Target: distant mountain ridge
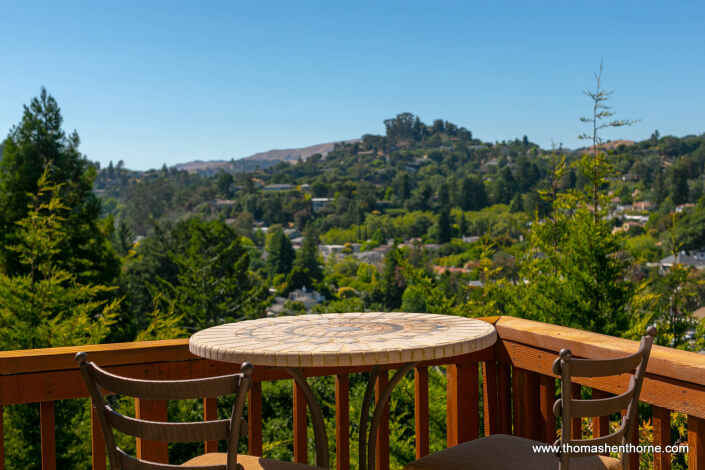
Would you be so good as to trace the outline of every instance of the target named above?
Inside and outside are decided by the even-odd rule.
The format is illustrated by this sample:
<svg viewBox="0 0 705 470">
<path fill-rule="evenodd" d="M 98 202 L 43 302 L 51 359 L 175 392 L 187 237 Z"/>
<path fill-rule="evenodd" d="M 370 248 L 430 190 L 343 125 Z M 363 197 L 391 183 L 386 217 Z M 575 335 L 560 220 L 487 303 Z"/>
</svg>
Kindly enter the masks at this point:
<svg viewBox="0 0 705 470">
<path fill-rule="evenodd" d="M 215 160 L 207 161 L 197 160 L 174 165 L 174 168 L 194 173 L 205 174 L 215 174 L 221 171 L 250 171 L 267 168 L 275 165 L 280 162 L 294 163 L 300 159 L 305 161 L 313 155 L 320 154 L 324 157 L 333 150 L 337 144 L 359 142 L 361 139 L 350 139 L 341 141 L 318 144 L 302 148 L 280 149 L 273 149 L 268 151 L 256 153 L 252 155 L 231 161 L 223 160 Z"/>
<path fill-rule="evenodd" d="M 260 152 L 244 158 L 241 160 L 262 160 L 297 161 L 299 158 L 305 161 L 313 155 L 320 154 L 324 157 L 334 149 L 336 144 L 343 143 L 350 143 L 359 142 L 361 139 L 350 139 L 348 140 L 325 143 L 310 146 L 301 148 L 289 149 L 275 149 L 264 152 Z"/>
</svg>

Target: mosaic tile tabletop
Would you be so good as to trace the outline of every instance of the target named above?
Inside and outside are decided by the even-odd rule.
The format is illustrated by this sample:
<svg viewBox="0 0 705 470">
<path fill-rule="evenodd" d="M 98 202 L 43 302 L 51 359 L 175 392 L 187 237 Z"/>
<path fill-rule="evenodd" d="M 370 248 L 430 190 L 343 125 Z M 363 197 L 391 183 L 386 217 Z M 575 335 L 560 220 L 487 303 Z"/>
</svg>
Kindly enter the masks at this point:
<svg viewBox="0 0 705 470">
<path fill-rule="evenodd" d="M 291 316 L 267 318 L 221 325 L 198 332 L 190 338 L 189 349 L 194 355 L 218 361 L 239 363 L 249 361 L 256 365 L 299 367 L 352 366 L 410 362 L 439 359 L 470 353 L 493 345 L 497 339 L 494 326 L 484 321 L 456 316 L 414 313 L 380 312 L 376 313 L 352 313 Z"/>
</svg>

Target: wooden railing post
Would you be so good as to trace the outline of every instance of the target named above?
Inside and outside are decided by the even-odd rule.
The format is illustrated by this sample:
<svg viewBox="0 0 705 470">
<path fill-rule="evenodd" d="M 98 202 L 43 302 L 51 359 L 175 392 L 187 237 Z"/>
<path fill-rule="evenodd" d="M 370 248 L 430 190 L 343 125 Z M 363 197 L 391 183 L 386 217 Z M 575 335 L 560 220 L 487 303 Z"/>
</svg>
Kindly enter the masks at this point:
<svg viewBox="0 0 705 470">
<path fill-rule="evenodd" d="M 350 425 L 349 418 L 349 378 L 347 374 L 337 374 L 335 380 L 336 427 L 336 470 L 349 470 L 350 466 L 350 454 L 349 429 Z"/>
<path fill-rule="evenodd" d="M 429 408 L 428 385 L 428 367 L 415 367 L 415 430 L 416 452 L 416 460 L 422 457 L 429 454 Z"/>
<path fill-rule="evenodd" d="M 210 398 L 204 398 L 203 401 L 204 417 L 204 421 L 217 420 L 217 397 L 212 397 Z M 218 441 L 205 441 L 205 453 L 218 452 Z"/>
<path fill-rule="evenodd" d="M 447 388 L 447 446 L 451 447 L 478 437 L 479 431 L 479 410 L 478 406 L 479 392 L 478 363 L 469 363 L 467 364 L 452 364 L 447 366 L 448 383 Z"/>
<path fill-rule="evenodd" d="M 509 365 L 500 363 L 498 367 L 497 388 L 499 415 L 499 432 L 505 434 L 512 434 L 512 421 L 511 408 L 512 404 L 511 399 L 511 374 Z"/>
<path fill-rule="evenodd" d="M 308 464 L 308 446 L 307 423 L 307 405 L 304 394 L 301 388 L 297 385 L 295 381 L 292 381 L 293 387 L 293 423 L 294 431 L 293 435 L 294 449 L 294 462 Z"/>
<path fill-rule="evenodd" d="M 539 377 L 536 373 L 514 367 L 513 372 L 512 383 L 513 399 L 513 412 L 514 434 L 519 436 L 536 440 L 541 440 L 542 428 L 539 422 Z"/>
<path fill-rule="evenodd" d="M 547 443 L 553 443 L 556 439 L 556 418 L 553 412 L 553 406 L 556 400 L 555 393 L 555 379 L 551 376 L 541 375 L 539 379 L 539 398 L 540 404 L 541 426 L 540 440 Z"/>
<path fill-rule="evenodd" d="M 40 423 L 41 445 L 41 452 L 42 470 L 56 470 L 56 456 L 55 433 L 55 405 L 53 401 L 51 402 L 40 402 Z"/>
<path fill-rule="evenodd" d="M 376 453 L 375 470 L 389 470 L 390 461 L 389 460 L 389 402 L 385 406 L 381 416 L 381 420 L 377 432 Z M 375 405 L 379 403 L 382 392 L 387 385 L 389 380 L 389 372 L 385 370 L 380 372 L 377 381 L 375 391 Z"/>
<path fill-rule="evenodd" d="M 520 409 L 521 391 L 523 387 L 523 370 L 517 367 L 512 367 L 511 379 L 512 415 L 512 434 L 514 435 L 523 437 L 524 435 L 522 427 L 522 423 L 520 417 Z"/>
<path fill-rule="evenodd" d="M 484 435 L 487 436 L 499 433 L 498 393 L 497 388 L 498 383 L 497 378 L 498 373 L 496 361 L 485 361 L 483 364 L 482 378 L 483 376 L 483 409 Z"/>
<path fill-rule="evenodd" d="M 592 417 L 591 427 L 592 429 L 593 438 L 601 437 L 605 436 L 609 434 L 609 416 L 601 416 L 599 417 Z M 610 397 L 609 393 L 593 388 L 592 391 L 592 399 L 601 399 Z"/>
<path fill-rule="evenodd" d="M 705 420 L 689 415 L 687 423 L 688 427 L 688 470 L 705 470 Z"/>
<path fill-rule="evenodd" d="M 91 412 L 91 425 L 92 447 L 92 470 L 106 470 L 106 446 L 103 433 L 97 413 L 91 402 L 90 406 Z"/>
<path fill-rule="evenodd" d="M 539 374 L 527 370 L 525 377 L 524 402 L 525 406 L 524 413 L 524 418 L 526 421 L 525 431 L 528 438 L 539 441 L 543 438 L 543 433 L 540 410 L 540 383 Z"/>
<path fill-rule="evenodd" d="M 262 395 L 261 382 L 253 382 L 248 393 L 248 453 L 253 456 L 262 456 Z"/>
<path fill-rule="evenodd" d="M 4 450 L 4 407 L 0 405 L 0 470 L 4 470 L 5 466 L 4 463 L 5 459 Z"/>
<path fill-rule="evenodd" d="M 167 422 L 167 401 L 163 400 L 152 400 L 135 398 L 135 416 L 137 419 Z M 153 462 L 168 464 L 168 442 L 160 442 L 137 438 L 137 458 L 142 459 L 149 460 Z"/>
<path fill-rule="evenodd" d="M 652 405 L 653 445 L 660 446 L 662 450 L 667 446 L 671 444 L 671 435 L 670 410 Z M 653 466 L 654 470 L 671 470 L 671 453 L 662 452 L 653 454 Z"/>
</svg>

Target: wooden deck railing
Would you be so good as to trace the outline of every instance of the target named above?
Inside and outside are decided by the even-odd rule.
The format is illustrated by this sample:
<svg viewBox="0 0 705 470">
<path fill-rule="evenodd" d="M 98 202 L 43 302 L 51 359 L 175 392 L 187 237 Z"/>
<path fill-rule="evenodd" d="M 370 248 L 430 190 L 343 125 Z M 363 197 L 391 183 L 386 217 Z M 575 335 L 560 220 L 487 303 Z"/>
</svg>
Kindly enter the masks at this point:
<svg viewBox="0 0 705 470">
<path fill-rule="evenodd" d="M 510 433 L 552 443 L 556 438 L 556 419 L 552 412 L 556 382 L 550 367 L 560 348 L 570 347 L 575 356 L 589 358 L 619 357 L 636 350 L 637 342 L 509 317 L 485 318 L 497 327 L 499 338 L 496 347 L 450 360 L 420 362 L 415 369 L 416 458 L 428 454 L 429 447 L 428 366 L 447 365 L 447 446 L 476 438 L 481 434 Z M 88 396 L 73 358 L 78 350 L 86 351 L 92 361 L 118 374 L 150 379 L 181 379 L 211 376 L 239 371 L 238 366 L 196 358 L 189 353 L 187 339 L 4 352 L 0 353 L 0 406 L 26 404 L 40 408 L 42 469 L 56 469 L 54 401 Z M 688 415 L 688 469 L 705 469 L 705 356 L 654 346 L 641 396 L 641 401 L 653 405 L 653 444 L 665 446 L 671 438 L 670 413 L 674 411 Z M 350 469 L 348 374 L 368 371 L 370 367 L 303 368 L 305 376 L 335 376 L 336 469 Z M 291 379 L 283 370 L 256 366 L 253 385 L 248 398 L 248 453 L 262 456 L 262 381 Z M 306 404 L 299 391 L 293 387 L 294 461 L 307 462 Z M 626 385 L 628 376 L 614 378 L 585 379 L 574 386 L 575 395 L 588 386 L 597 397 L 619 393 Z M 166 420 L 167 402 L 142 400 L 135 403 L 136 412 L 144 419 Z M 160 462 L 168 461 L 167 445 L 157 442 L 137 441 L 138 455 Z M 93 469 L 106 469 L 105 451 L 100 428 L 93 417 Z M 389 469 L 389 433 L 381 429 L 377 450 L 377 469 Z M 654 455 L 654 469 L 670 469 L 670 455 Z M 204 419 L 214 419 L 216 414 L 216 400 L 204 400 Z M 601 418 L 593 422 L 593 435 L 602 435 L 607 432 L 608 420 Z M 571 424 L 572 433 L 583 432 L 581 422 L 577 420 Z M 0 445 L 0 470 L 4 469 L 4 447 Z M 204 443 L 205 451 L 215 451 L 216 443 Z M 0 413 L 0 444 L 3 439 L 2 413 Z M 388 414 L 381 427 L 389 426 Z M 635 464 L 639 456 L 633 455 L 629 457 Z"/>
</svg>

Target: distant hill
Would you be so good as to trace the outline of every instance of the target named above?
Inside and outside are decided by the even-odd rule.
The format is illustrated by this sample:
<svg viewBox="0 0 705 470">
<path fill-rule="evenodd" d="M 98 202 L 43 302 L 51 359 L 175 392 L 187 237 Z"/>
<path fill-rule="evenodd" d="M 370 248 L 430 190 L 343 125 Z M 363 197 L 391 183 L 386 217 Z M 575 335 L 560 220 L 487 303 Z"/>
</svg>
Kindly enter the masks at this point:
<svg viewBox="0 0 705 470">
<path fill-rule="evenodd" d="M 359 142 L 360 138 L 342 141 L 325 143 L 302 148 L 280 150 L 276 149 L 258 153 L 244 158 L 241 160 L 272 160 L 294 162 L 299 159 L 306 160 L 314 154 L 320 154 L 324 157 L 334 149 L 336 144 L 343 143 L 350 143 Z"/>
<path fill-rule="evenodd" d="M 625 147 L 629 147 L 635 145 L 635 141 L 624 139 L 620 139 L 618 140 L 612 140 L 598 145 L 598 148 L 609 151 L 609 150 L 613 150 L 617 149 L 620 145 L 624 145 Z M 584 147 L 576 149 L 575 151 L 580 153 L 588 150 L 592 147 Z"/>
<path fill-rule="evenodd" d="M 205 161 L 199 160 L 174 165 L 175 169 L 191 172 L 196 172 L 211 171 L 216 172 L 220 170 L 228 171 L 232 167 L 232 163 L 230 161 L 220 160 Z"/>
<path fill-rule="evenodd" d="M 212 175 L 216 174 L 220 171 L 239 172 L 246 171 L 253 171 L 259 169 L 265 169 L 275 165 L 280 162 L 294 163 L 300 159 L 305 160 L 316 154 L 320 154 L 324 157 L 334 149 L 337 143 L 352 143 L 357 142 L 361 139 L 351 139 L 346 141 L 323 143 L 302 148 L 288 149 L 275 149 L 264 152 L 260 152 L 243 158 L 231 161 L 221 160 L 204 161 L 199 160 L 173 165 L 176 169 L 204 175 Z"/>
</svg>

